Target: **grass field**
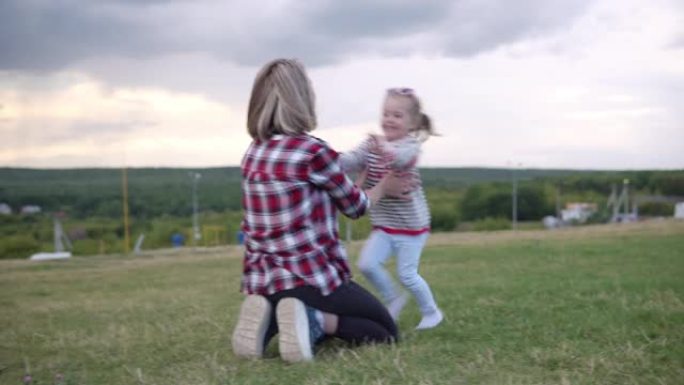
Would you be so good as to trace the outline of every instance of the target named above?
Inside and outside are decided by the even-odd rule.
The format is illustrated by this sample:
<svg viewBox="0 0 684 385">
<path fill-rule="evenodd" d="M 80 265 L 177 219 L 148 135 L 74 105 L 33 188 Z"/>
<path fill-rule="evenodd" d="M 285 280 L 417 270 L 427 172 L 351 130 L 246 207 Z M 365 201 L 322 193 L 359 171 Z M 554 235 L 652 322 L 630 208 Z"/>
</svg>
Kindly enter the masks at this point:
<svg viewBox="0 0 684 385">
<path fill-rule="evenodd" d="M 323 346 L 313 364 L 287 365 L 277 358 L 277 346 L 270 346 L 267 359 L 256 362 L 236 359 L 230 349 L 230 335 L 241 298 L 238 289 L 241 266 L 240 251 L 236 248 L 160 252 L 139 257 L 91 257 L 59 262 L 0 261 L 0 384 L 20 384 L 23 374 L 31 373 L 34 384 L 470 384 L 682 384 L 684 376 L 684 222 L 663 221 L 615 226 L 595 226 L 554 231 L 435 234 L 423 256 L 422 273 L 430 284 L 448 319 L 437 329 L 419 333 L 412 330 L 420 319 L 415 303 L 409 304 L 400 321 L 404 341 L 395 346 L 376 346 L 350 350 L 337 342 Z M 358 243 L 349 247 L 354 260 Z"/>
</svg>

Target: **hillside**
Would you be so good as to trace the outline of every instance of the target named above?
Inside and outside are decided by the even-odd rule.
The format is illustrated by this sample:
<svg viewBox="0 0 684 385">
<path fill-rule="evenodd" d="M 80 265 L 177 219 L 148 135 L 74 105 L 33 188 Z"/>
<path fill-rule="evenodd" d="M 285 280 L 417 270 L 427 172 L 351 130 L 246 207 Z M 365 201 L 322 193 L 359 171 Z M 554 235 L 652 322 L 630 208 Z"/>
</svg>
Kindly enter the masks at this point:
<svg viewBox="0 0 684 385">
<path fill-rule="evenodd" d="M 122 171 L 118 169 L 48 169 L 0 168 L 0 201 L 8 204 L 15 209 L 27 204 L 38 205 L 46 211 L 66 210 L 75 217 L 97 216 L 118 217 L 121 212 L 121 195 Z M 203 210 L 217 211 L 240 210 L 240 173 L 237 167 L 195 169 L 183 168 L 128 168 L 128 181 L 131 212 L 142 217 L 153 217 L 164 214 L 173 215 L 188 215 L 191 211 L 191 179 L 188 172 L 198 172 L 202 174 L 197 188 Z M 618 182 L 625 178 L 632 178 L 636 183 L 636 187 L 646 186 L 659 176 L 673 173 L 669 171 L 589 171 L 542 169 L 518 169 L 515 174 L 518 181 L 541 180 L 591 180 L 607 194 L 611 182 Z M 430 188 L 454 190 L 485 182 L 501 182 L 510 183 L 513 175 L 510 169 L 484 168 L 426 168 L 421 170 L 424 187 Z M 684 172 L 675 172 L 682 176 Z"/>
</svg>

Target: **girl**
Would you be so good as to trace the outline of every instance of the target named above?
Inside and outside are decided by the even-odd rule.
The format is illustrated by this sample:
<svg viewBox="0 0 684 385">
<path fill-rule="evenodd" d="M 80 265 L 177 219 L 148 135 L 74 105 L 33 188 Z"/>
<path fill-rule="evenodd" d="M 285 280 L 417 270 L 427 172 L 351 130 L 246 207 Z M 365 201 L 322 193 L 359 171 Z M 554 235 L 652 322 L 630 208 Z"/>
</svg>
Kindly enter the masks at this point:
<svg viewBox="0 0 684 385">
<path fill-rule="evenodd" d="M 420 308 L 422 319 L 415 329 L 428 329 L 437 326 L 443 319 L 443 315 L 436 304 L 429 286 L 418 273 L 420 256 L 430 232 L 430 215 L 423 189 L 419 186 L 410 192 L 410 200 L 393 197 L 385 197 L 371 207 L 370 214 L 373 230 L 362 251 L 358 265 L 362 273 L 380 292 L 392 317 L 396 320 L 407 301 L 407 295 L 395 285 L 384 266 L 390 256 L 395 255 L 397 259 L 397 269 L 399 280 L 405 288 L 412 293 Z M 416 165 L 421 143 L 434 133 L 429 117 L 421 111 L 421 105 L 414 91 L 409 88 L 392 88 L 387 91 L 381 122 L 383 136 L 372 135 L 351 152 L 342 154 L 341 163 L 346 171 L 366 171 L 363 188 L 371 188 L 391 170 L 410 174 L 419 182 L 420 178 Z"/>
</svg>

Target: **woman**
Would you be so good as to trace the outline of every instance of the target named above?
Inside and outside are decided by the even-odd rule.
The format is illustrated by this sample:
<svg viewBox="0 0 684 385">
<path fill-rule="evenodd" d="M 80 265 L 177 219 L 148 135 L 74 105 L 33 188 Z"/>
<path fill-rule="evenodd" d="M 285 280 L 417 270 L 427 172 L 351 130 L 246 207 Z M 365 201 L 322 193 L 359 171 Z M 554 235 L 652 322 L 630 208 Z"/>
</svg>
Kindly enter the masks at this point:
<svg viewBox="0 0 684 385">
<path fill-rule="evenodd" d="M 340 211 L 351 219 L 365 215 L 371 205 L 386 195 L 400 196 L 408 191 L 410 181 L 389 175 L 365 192 L 353 184 L 345 175 L 338 163 L 338 154 L 324 142 L 308 134 L 316 127 L 313 90 L 303 66 L 295 60 L 279 59 L 266 64 L 256 76 L 249 104 L 247 127 L 253 140 L 242 161 L 244 219 L 241 227 L 245 235 L 245 252 L 241 291 L 248 295 L 242 305 L 232 341 L 234 353 L 240 357 L 260 358 L 270 338 L 279 333 L 280 357 L 289 362 L 313 360 L 313 346 L 327 337 L 337 337 L 354 344 L 368 342 L 392 342 L 398 340 L 398 329 L 386 308 L 372 295 L 352 280 L 345 250 L 339 239 L 336 212 Z"/>
</svg>

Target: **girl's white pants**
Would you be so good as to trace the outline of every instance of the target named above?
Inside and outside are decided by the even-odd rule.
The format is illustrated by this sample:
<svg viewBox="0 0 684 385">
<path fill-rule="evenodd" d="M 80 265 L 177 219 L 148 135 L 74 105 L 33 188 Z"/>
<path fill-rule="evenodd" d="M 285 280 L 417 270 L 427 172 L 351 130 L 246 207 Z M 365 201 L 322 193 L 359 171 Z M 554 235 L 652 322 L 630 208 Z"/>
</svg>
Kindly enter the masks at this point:
<svg viewBox="0 0 684 385">
<path fill-rule="evenodd" d="M 418 272 L 419 264 L 422 250 L 429 236 L 429 232 L 418 235 L 408 235 L 390 234 L 378 229 L 372 231 L 361 252 L 358 267 L 369 282 L 376 287 L 386 304 L 401 296 L 401 291 L 384 267 L 390 256 L 396 256 L 397 276 L 402 285 L 414 296 L 423 315 L 432 314 L 438 310 L 431 290 L 428 285 Z"/>
</svg>

